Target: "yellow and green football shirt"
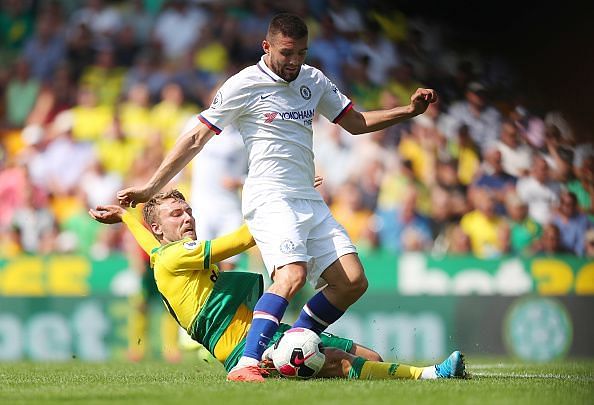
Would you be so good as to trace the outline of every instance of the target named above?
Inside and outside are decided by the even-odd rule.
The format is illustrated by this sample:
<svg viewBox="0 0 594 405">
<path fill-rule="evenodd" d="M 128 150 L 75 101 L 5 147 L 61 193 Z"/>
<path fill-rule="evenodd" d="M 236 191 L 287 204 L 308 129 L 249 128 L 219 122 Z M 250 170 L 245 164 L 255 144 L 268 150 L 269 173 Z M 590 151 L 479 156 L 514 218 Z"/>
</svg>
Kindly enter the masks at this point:
<svg viewBox="0 0 594 405">
<path fill-rule="evenodd" d="M 215 263 L 240 253 L 256 245 L 245 224 L 234 232 L 211 241 L 197 241 L 189 238 L 163 245 L 130 213 L 126 212 L 122 219 L 142 248 L 149 254 L 157 287 L 169 312 L 184 329 L 197 341 L 202 344 L 219 360 L 224 362 L 237 345 L 246 335 L 251 324 L 253 308 L 263 290 L 263 283 L 260 274 L 244 272 L 220 272 Z"/>
</svg>

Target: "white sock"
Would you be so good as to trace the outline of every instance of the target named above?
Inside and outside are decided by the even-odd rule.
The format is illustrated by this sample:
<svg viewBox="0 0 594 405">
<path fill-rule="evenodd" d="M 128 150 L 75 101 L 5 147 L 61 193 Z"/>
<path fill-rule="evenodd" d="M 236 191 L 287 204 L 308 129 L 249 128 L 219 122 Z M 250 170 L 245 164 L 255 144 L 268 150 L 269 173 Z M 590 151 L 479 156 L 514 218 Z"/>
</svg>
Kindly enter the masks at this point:
<svg viewBox="0 0 594 405">
<path fill-rule="evenodd" d="M 231 371 L 242 368 L 248 366 L 255 366 L 259 365 L 257 360 L 250 357 L 248 357 L 242 356 L 239 360 L 237 364 L 233 367 Z"/>
<path fill-rule="evenodd" d="M 427 367 L 424 367 L 421 375 L 419 379 L 423 380 L 424 379 L 437 379 L 437 375 L 436 373 L 435 366 L 431 366 Z"/>
</svg>

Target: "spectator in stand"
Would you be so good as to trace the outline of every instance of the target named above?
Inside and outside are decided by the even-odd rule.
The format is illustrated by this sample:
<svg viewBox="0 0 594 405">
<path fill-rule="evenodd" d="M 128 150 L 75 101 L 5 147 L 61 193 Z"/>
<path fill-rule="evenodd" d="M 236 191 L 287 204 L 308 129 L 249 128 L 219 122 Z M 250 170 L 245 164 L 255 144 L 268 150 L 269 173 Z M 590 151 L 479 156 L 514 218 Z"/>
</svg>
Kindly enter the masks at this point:
<svg viewBox="0 0 594 405">
<path fill-rule="evenodd" d="M 450 202 L 450 195 L 441 187 L 437 186 L 432 189 L 431 198 L 431 210 L 430 221 L 432 236 L 434 242 L 432 250 L 433 253 L 446 253 L 449 249 L 450 240 L 452 228 L 458 225 L 458 219 L 452 212 L 452 205 Z"/>
<path fill-rule="evenodd" d="M 164 86 L 161 92 L 161 101 L 155 105 L 151 110 L 152 124 L 162 141 L 164 147 L 166 151 L 170 150 L 175 143 L 182 129 L 189 118 L 197 113 L 197 106 L 185 103 L 183 90 L 179 84 L 171 82 Z"/>
<path fill-rule="evenodd" d="M 140 45 L 144 45 L 148 44 L 154 23 L 154 19 L 150 12 L 147 9 L 146 4 L 147 2 L 143 0 L 134 0 L 130 1 L 127 1 L 122 12 L 123 24 L 132 28 L 135 42 Z"/>
<path fill-rule="evenodd" d="M 153 34 L 153 39 L 163 51 L 163 56 L 170 61 L 174 61 L 181 57 L 190 50 L 199 39 L 203 26 L 208 22 L 208 16 L 204 9 L 198 7 L 186 0 L 172 0 L 167 2 L 155 22 Z"/>
<path fill-rule="evenodd" d="M 501 154 L 503 171 L 509 175 L 517 178 L 527 175 L 530 171 L 532 151 L 530 147 L 526 144 L 521 142 L 516 124 L 511 120 L 503 120 L 501 128 L 500 139 L 497 143 L 497 147 Z"/>
<path fill-rule="evenodd" d="M 93 207 L 104 204 L 111 204 L 116 203 L 115 199 L 115 194 L 123 184 L 121 176 L 113 172 L 107 172 L 99 160 L 94 160 L 86 171 L 82 176 L 80 186 L 86 197 L 86 206 Z"/>
<path fill-rule="evenodd" d="M 142 154 L 148 141 L 144 138 L 142 143 L 134 140 L 125 133 L 122 127 L 120 119 L 118 115 L 114 115 L 110 124 L 103 134 L 94 144 L 94 150 L 100 165 L 109 173 L 117 175 L 121 179 L 126 178 L 129 174 L 135 159 Z"/>
<path fill-rule="evenodd" d="M 76 27 L 81 25 L 85 25 L 89 27 L 96 41 L 108 40 L 115 37 L 121 28 L 123 23 L 123 18 L 119 11 L 116 7 L 106 6 L 104 0 L 87 0 L 86 5 L 75 10 L 70 19 L 69 26 Z"/>
<path fill-rule="evenodd" d="M 402 206 L 408 189 L 413 186 L 417 193 L 417 209 L 424 214 L 429 214 L 431 210 L 431 198 L 429 188 L 417 179 L 412 168 L 412 162 L 408 160 L 403 160 L 393 167 L 388 166 L 381 181 L 378 197 L 378 209 L 381 211 L 388 211 L 396 209 Z"/>
<path fill-rule="evenodd" d="M 387 87 L 399 100 L 408 100 L 412 94 L 416 91 L 417 88 L 426 87 L 416 80 L 412 64 L 408 62 L 405 62 L 392 68 L 390 78 Z"/>
<path fill-rule="evenodd" d="M 520 179 L 516 185 L 516 190 L 520 199 L 527 203 L 529 208 L 529 216 L 542 225 L 547 224 L 552 219 L 552 208 L 558 204 L 561 187 L 560 183 L 554 181 L 550 178 L 548 165 L 545 159 L 540 156 L 533 156 L 531 175 Z"/>
<path fill-rule="evenodd" d="M 487 91 L 484 85 L 478 82 L 473 82 L 468 85 L 466 92 L 466 99 L 463 101 L 454 102 L 451 106 L 448 112 L 452 119 L 448 134 L 450 138 L 454 135 L 456 130 L 462 125 L 467 125 L 470 137 L 478 147 L 480 151 L 484 150 L 487 146 L 496 142 L 500 133 L 501 119 L 501 115 L 489 102 L 487 96 Z"/>
<path fill-rule="evenodd" d="M 461 228 L 470 238 L 473 254 L 480 258 L 493 258 L 498 257 L 504 254 L 508 251 L 509 237 L 508 227 L 504 219 L 496 214 L 495 209 L 495 199 L 489 191 L 484 189 L 477 189 L 473 194 L 473 204 L 475 209 L 463 216 L 460 222 Z"/>
<path fill-rule="evenodd" d="M 136 149 L 141 150 L 154 131 L 153 124 L 153 118 L 151 113 L 150 96 L 148 88 L 144 83 L 137 83 L 131 87 L 127 94 L 126 101 L 120 104 L 118 110 L 119 118 L 124 134 L 136 145 Z"/>
<path fill-rule="evenodd" d="M 308 51 L 308 64 L 311 61 L 318 61 L 321 69 L 338 88 L 345 88 L 343 65 L 345 60 L 351 59 L 351 43 L 338 34 L 332 20 L 329 16 L 324 16 L 321 21 L 321 30 L 320 35 L 311 40 Z"/>
<path fill-rule="evenodd" d="M 509 218 L 510 236 L 510 249 L 512 253 L 519 254 L 529 254 L 532 250 L 534 243 L 539 240 L 542 234 L 542 226 L 528 216 L 528 205 L 523 201 L 514 193 L 510 193 L 506 196 L 505 205 L 507 214 Z"/>
<path fill-rule="evenodd" d="M 549 223 L 543 227 L 542 235 L 539 241 L 535 245 L 533 251 L 534 255 L 550 255 L 571 254 L 572 252 L 568 250 L 562 245 L 561 241 L 560 230 L 555 224 Z"/>
<path fill-rule="evenodd" d="M 64 37 L 54 17 L 46 13 L 41 15 L 37 18 L 35 35 L 27 40 L 23 50 L 23 56 L 31 68 L 32 76 L 42 82 L 47 82 L 51 81 L 55 70 L 64 58 L 66 51 L 66 45 Z"/>
<path fill-rule="evenodd" d="M 383 87 L 387 81 L 390 70 L 400 65 L 401 61 L 395 44 L 389 41 L 383 34 L 379 25 L 375 22 L 371 22 L 366 30 L 362 33 L 361 38 L 353 43 L 352 48 L 352 56 L 357 60 L 364 58 L 368 61 L 366 72 L 367 79 L 374 85 L 379 87 Z M 410 95 L 402 100 L 410 100 Z"/>
<path fill-rule="evenodd" d="M 432 243 L 431 227 L 428 218 L 420 214 L 416 209 L 417 191 L 412 187 L 408 187 L 402 204 L 399 208 L 390 210 L 378 210 L 377 215 L 377 229 L 379 237 L 379 243 L 382 248 L 395 253 L 401 253 L 407 251 L 421 251 L 429 249 Z"/>
<path fill-rule="evenodd" d="M 124 80 L 122 92 L 127 93 L 133 85 L 140 83 L 146 84 L 149 90 L 152 103 L 160 98 L 160 93 L 169 80 L 170 74 L 164 70 L 160 63 L 160 54 L 153 49 L 149 50 L 146 49 L 138 54 L 132 67 L 127 70 Z"/>
<path fill-rule="evenodd" d="M 567 181 L 571 175 L 572 165 L 574 158 L 574 152 L 573 148 L 568 141 L 562 138 L 560 130 L 554 124 L 550 124 L 545 127 L 545 146 L 542 151 L 542 155 L 548 163 L 551 173 L 552 179 L 563 182 Z"/>
<path fill-rule="evenodd" d="M 588 258 L 594 258 L 594 229 L 591 229 L 586 232 L 585 239 L 585 257 Z"/>
<path fill-rule="evenodd" d="M 135 36 L 134 28 L 130 25 L 125 25 L 119 30 L 114 41 L 115 47 L 115 65 L 127 68 L 133 65 L 137 55 L 140 51 L 141 48 Z"/>
<path fill-rule="evenodd" d="M 452 227 L 447 234 L 446 240 L 446 244 L 447 248 L 446 252 L 451 255 L 468 255 L 472 254 L 472 250 L 471 241 L 470 237 L 464 232 L 461 226 L 457 225 Z"/>
<path fill-rule="evenodd" d="M 106 130 L 113 118 L 112 107 L 105 105 L 99 105 L 97 102 L 97 96 L 93 89 L 83 86 L 78 88 L 77 103 L 72 109 L 64 111 L 59 114 L 65 125 L 67 122 L 71 127 L 73 138 L 78 142 L 96 142 Z"/>
<path fill-rule="evenodd" d="M 362 204 L 362 194 L 357 184 L 352 181 L 347 181 L 340 186 L 337 191 L 330 206 L 330 210 L 335 218 L 345 229 L 355 244 L 359 245 L 372 245 L 374 238 L 372 227 L 372 220 L 373 212 L 365 208 Z"/>
<path fill-rule="evenodd" d="M 72 121 L 69 112 L 65 111 L 56 117 L 48 135 L 50 141 L 40 157 L 44 162 L 37 166 L 38 173 L 31 173 L 33 178 L 37 179 L 36 183 L 42 187 L 49 187 L 50 191 L 58 195 L 66 194 L 70 195 L 72 190 L 77 187 L 83 174 L 94 159 L 93 146 L 89 143 L 85 143 L 77 142 L 73 137 L 73 130 Z"/>
<path fill-rule="evenodd" d="M 480 167 L 480 152 L 477 146 L 471 138 L 468 125 L 462 124 L 458 129 L 455 139 L 450 138 L 448 144 L 448 148 L 452 157 L 456 159 L 458 164 L 457 171 L 457 176 L 459 181 L 463 186 L 467 186 L 471 184 Z"/>
<path fill-rule="evenodd" d="M 96 48 L 95 48 L 93 40 L 93 35 L 89 27 L 84 24 L 79 24 L 71 28 L 68 36 L 67 45 L 67 64 L 71 67 L 73 80 L 78 83 L 84 69 L 95 61 Z"/>
<path fill-rule="evenodd" d="M 24 58 L 20 58 L 15 61 L 13 68 L 13 73 L 7 84 L 6 93 L 6 118 L 7 124 L 11 127 L 23 127 L 27 118 L 34 106 L 35 102 L 40 90 L 40 81 L 30 75 L 30 68 L 28 63 Z"/>
<path fill-rule="evenodd" d="M 119 99 L 122 90 L 126 69 L 116 66 L 115 61 L 115 49 L 112 44 L 107 42 L 99 45 L 95 57 L 95 64 L 84 68 L 80 79 L 79 86 L 88 88 L 96 94 L 99 105 L 105 105 L 113 108 Z"/>
<path fill-rule="evenodd" d="M 39 93 L 32 110 L 27 119 L 27 125 L 39 126 L 48 128 L 58 114 L 73 107 L 75 102 L 77 89 L 73 81 L 71 70 L 66 63 L 62 63 L 57 68 L 52 81 L 42 86 Z"/>
<path fill-rule="evenodd" d="M 580 164 L 575 168 L 576 178 L 568 183 L 567 188 L 568 190 L 576 195 L 579 208 L 589 217 L 590 221 L 594 222 L 594 155 L 590 155 L 581 160 Z"/>
<path fill-rule="evenodd" d="M 50 254 L 53 246 L 48 236 L 53 235 L 53 231 L 55 227 L 55 220 L 51 212 L 48 207 L 48 200 L 45 194 L 28 182 L 25 191 L 25 197 L 24 204 L 18 207 L 12 217 L 12 228 L 18 231 L 20 238 L 20 244 L 24 253 L 33 254 Z"/>
<path fill-rule="evenodd" d="M 2 63 L 9 63 L 17 57 L 18 53 L 22 48 L 24 44 L 34 30 L 33 17 L 33 8 L 31 3 L 23 0 L 5 0 L 0 3 L 0 45 L 0 60 L 5 61 Z"/>
<path fill-rule="evenodd" d="M 516 177 L 508 174 L 503 170 L 502 161 L 502 155 L 496 145 L 492 145 L 486 152 L 484 161 L 478 174 L 470 189 L 471 194 L 474 189 L 479 188 L 487 189 L 494 197 L 496 202 L 495 210 L 498 215 L 505 215 L 505 205 L 506 196 L 511 192 L 515 191 L 515 186 L 517 181 Z"/>
<path fill-rule="evenodd" d="M 404 134 L 398 147 L 398 151 L 401 157 L 412 162 L 412 167 L 416 178 L 429 187 L 435 179 L 435 165 L 438 149 L 440 142 L 439 136 L 429 124 L 428 126 L 426 120 L 418 119 L 412 119 L 411 132 L 408 134 Z"/>
<path fill-rule="evenodd" d="M 558 211 L 553 215 L 552 222 L 559 228 L 562 247 L 563 246 L 566 250 L 574 252 L 577 256 L 583 256 L 585 252 L 585 233 L 594 226 L 594 224 L 590 221 L 586 215 L 579 211 L 577 203 L 577 198 L 575 194 L 571 192 L 563 191 L 560 196 L 560 203 Z"/>
<path fill-rule="evenodd" d="M 438 160 L 436 164 L 435 175 L 435 186 L 446 192 L 448 197 L 448 202 L 450 214 L 454 219 L 459 219 L 469 210 L 467 198 L 467 187 L 460 183 L 457 173 L 457 162 L 452 159 L 447 159 L 443 160 Z M 430 208 L 433 209 L 433 204 Z"/>
<path fill-rule="evenodd" d="M 26 186 L 28 179 L 28 171 L 25 165 L 20 164 L 13 158 L 9 158 L 4 165 L 0 166 L 0 230 L 3 231 L 8 228 L 12 220 L 12 216 L 17 209 L 23 205 L 26 199 Z"/>
</svg>

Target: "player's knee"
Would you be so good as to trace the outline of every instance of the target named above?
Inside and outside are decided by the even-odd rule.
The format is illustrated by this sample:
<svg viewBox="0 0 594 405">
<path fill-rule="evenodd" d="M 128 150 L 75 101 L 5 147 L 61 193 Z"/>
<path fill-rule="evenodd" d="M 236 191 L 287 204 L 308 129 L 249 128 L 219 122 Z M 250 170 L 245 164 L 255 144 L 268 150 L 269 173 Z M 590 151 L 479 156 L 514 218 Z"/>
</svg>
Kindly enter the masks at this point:
<svg viewBox="0 0 594 405">
<path fill-rule="evenodd" d="M 350 279 L 348 284 L 342 287 L 347 295 L 354 301 L 361 297 L 366 291 L 368 287 L 368 281 L 364 273 L 362 273 L 356 277 Z"/>
<path fill-rule="evenodd" d="M 306 269 L 301 266 L 283 266 L 275 271 L 274 282 L 273 287 L 271 287 L 270 291 L 286 297 L 288 299 L 292 298 L 305 284 L 307 274 Z"/>
<path fill-rule="evenodd" d="M 372 350 L 370 350 L 366 357 L 369 361 L 383 362 L 383 359 L 380 354 Z"/>
</svg>

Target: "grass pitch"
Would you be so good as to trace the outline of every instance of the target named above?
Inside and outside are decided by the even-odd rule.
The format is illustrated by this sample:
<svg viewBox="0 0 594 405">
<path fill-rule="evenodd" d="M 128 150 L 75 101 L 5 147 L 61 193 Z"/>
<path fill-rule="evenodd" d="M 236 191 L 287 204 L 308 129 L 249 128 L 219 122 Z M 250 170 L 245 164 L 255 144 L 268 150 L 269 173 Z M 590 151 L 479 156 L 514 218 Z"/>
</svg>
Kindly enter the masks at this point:
<svg viewBox="0 0 594 405">
<path fill-rule="evenodd" d="M 340 404 L 380 404 L 384 403 L 439 404 L 591 404 L 594 397 L 594 360 L 565 361 L 546 364 L 527 364 L 501 359 L 473 359 L 470 355 L 467 359 L 467 368 L 473 377 L 468 380 L 405 381 L 370 381 L 324 380 L 295 381 L 280 379 L 272 379 L 263 384 L 230 383 L 225 381 L 225 374 L 221 367 L 203 362 L 195 357 L 186 359 L 180 364 L 170 364 L 159 362 L 142 362 L 137 364 L 114 362 L 93 364 L 76 362 L 43 364 L 37 363 L 0 363 L 0 404 L 108 404 L 130 403 L 134 404 L 189 403 L 198 404 L 273 404 L 277 403 Z"/>
</svg>

